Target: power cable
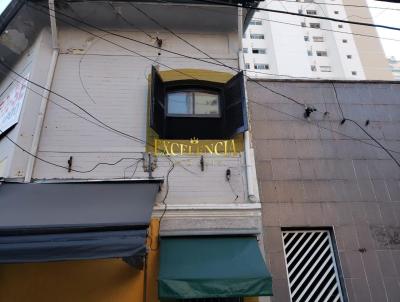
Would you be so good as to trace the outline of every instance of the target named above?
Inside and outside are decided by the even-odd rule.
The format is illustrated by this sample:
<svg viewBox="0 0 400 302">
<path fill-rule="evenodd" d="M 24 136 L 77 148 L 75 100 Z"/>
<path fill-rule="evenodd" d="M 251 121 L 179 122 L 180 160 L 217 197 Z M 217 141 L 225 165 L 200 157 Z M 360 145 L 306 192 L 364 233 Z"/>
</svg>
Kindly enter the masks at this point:
<svg viewBox="0 0 400 302">
<path fill-rule="evenodd" d="M 393 160 L 400 168 L 400 163 L 386 147 L 384 146 L 374 137 L 367 131 L 357 122 L 352 119 L 346 118 L 343 111 L 339 100 L 337 94 L 336 88 L 333 82 L 332 81 L 332 86 L 334 90 L 334 92 L 335 98 L 337 102 L 343 119 L 341 123 L 342 125 L 345 121 L 349 121 L 353 123 L 354 124 L 372 140 L 382 148 Z"/>
<path fill-rule="evenodd" d="M 382 40 L 395 41 L 400 42 L 400 39 L 388 38 L 373 35 L 365 34 L 350 32 L 336 30 L 323 28 L 319 28 L 319 30 L 330 32 L 340 33 L 342 34 L 358 36 L 369 38 L 382 39 Z M 211 8 L 207 8 L 198 6 L 193 6 L 181 3 L 178 4 L 181 6 L 197 9 L 198 10 L 202 10 L 212 12 L 217 14 L 226 15 L 235 15 L 236 17 L 236 14 L 232 14 L 228 12 L 224 12 L 215 10 Z M 304 29 L 304 26 L 298 24 L 275 20 L 258 17 L 253 17 L 252 20 L 258 20 L 287 25 L 299 27 L 303 27 Z M 158 0 L 163 3 L 168 3 L 167 0 Z M 312 28 L 309 26 L 305 26 L 306 29 L 307 28 Z M 251 71 L 254 72 L 256 71 Z"/>
<path fill-rule="evenodd" d="M 315 4 L 331 6 L 350 7 L 361 8 L 374 9 L 387 10 L 400 11 L 400 9 L 392 8 L 388 7 L 382 8 L 384 7 L 370 6 L 361 5 L 347 4 L 332 3 L 324 2 L 320 2 L 314 1 L 309 4 Z M 275 1 L 279 2 L 298 3 L 300 3 L 298 1 L 282 0 L 272 0 L 271 2 Z"/>
<path fill-rule="evenodd" d="M 223 6 L 235 7 L 240 8 L 246 8 L 257 11 L 265 11 L 273 13 L 297 16 L 308 18 L 321 20 L 325 20 L 335 22 L 345 23 L 369 27 L 374 27 L 387 29 L 391 30 L 400 31 L 400 28 L 396 27 L 379 24 L 368 23 L 364 22 L 352 21 L 340 19 L 329 17 L 318 16 L 292 12 L 287 12 L 279 10 L 255 7 L 248 5 L 238 5 L 224 2 L 207 0 L 197 0 L 197 1 L 206 3 L 217 4 Z"/>
<path fill-rule="evenodd" d="M 193 45 L 172 31 L 172 30 L 167 27 L 162 25 L 156 20 L 141 10 L 137 8 L 138 12 L 139 11 L 151 20 L 183 41 L 197 50 L 204 54 L 208 57 L 220 63 L 219 61 L 213 58 L 208 54 L 202 50 Z M 255 82 L 255 83 L 268 90 L 276 94 L 286 98 L 301 106 L 305 106 L 307 112 L 307 110 L 311 110 L 311 112 L 307 115 L 309 116 L 312 111 L 316 111 L 315 109 L 311 109 L 305 104 L 300 102 L 293 98 L 283 94 L 275 91 L 266 86 L 265 86 L 260 83 L 256 81 Z M 357 123 L 355 121 L 351 120 L 354 123 L 364 132 L 367 136 L 381 147 L 399 166 L 400 167 L 399 163 L 390 152 L 371 135 Z M 339 102 L 337 98 L 336 89 L 333 83 L 332 81 L 332 83 L 337 101 Z M 343 113 L 341 107 L 340 108 L 340 109 L 343 115 Z M 233 69 L 234 71 L 234 68 L 230 68 Z M 228 67 L 230 66 L 225 66 Z"/>
<path fill-rule="evenodd" d="M 300 105 L 302 105 L 301 103 L 295 100 L 294 99 L 283 94 L 280 94 L 281 96 L 291 100 L 295 102 Z M 265 88 L 271 91 L 271 92 L 278 93 L 273 90 L 269 88 L 262 85 Z M 150 60 L 152 60 L 152 59 L 145 57 L 147 56 L 142 55 L 141 56 Z M 117 46 L 124 47 L 116 43 L 114 43 L 112 44 L 115 44 Z M 135 52 L 129 49 L 128 50 L 133 52 Z M 175 70 L 169 67 L 167 67 L 173 70 Z M 214 64 L 210 62 L 209 62 L 207 63 Z M 94 34 L 89 32 L 89 33 L 94 35 Z M 105 40 L 108 41 L 111 43 L 109 40 Z M 196 59 L 198 58 L 194 58 L 192 59 Z M 76 28 L 80 29 L 79 27 Z M 111 34 L 113 34 L 112 32 Z M 124 37 L 123 35 L 122 37 Z"/>
<path fill-rule="evenodd" d="M 222 66 L 226 67 L 226 64 L 222 63 L 214 63 L 204 59 L 194 57 L 180 53 L 172 51 L 147 43 L 119 34 L 103 29 L 99 27 L 80 20 L 73 17 L 67 14 L 57 11 L 57 15 L 58 14 L 82 24 L 113 36 L 115 36 L 138 43 L 158 50 L 162 50 L 169 53 L 182 57 L 199 61 L 209 64 L 213 64 L 218 66 Z M 116 46 L 135 54 L 139 56 L 147 59 L 157 64 L 165 67 L 169 69 L 174 70 L 174 69 L 164 63 L 158 62 L 158 59 L 153 59 L 139 53 L 119 44 L 104 38 L 94 33 L 80 27 L 70 22 L 66 21 L 62 19 L 56 15 L 55 18 L 60 21 L 80 30 L 96 37 Z M 284 77 L 296 79 L 307 79 L 314 80 L 319 78 L 303 77 L 299 77 L 283 74 L 268 73 L 266 72 L 250 71 L 253 73 L 272 76 Z M 48 10 L 45 6 L 36 5 L 46 9 L 46 11 L 43 11 L 34 6 L 35 5 L 27 4 L 32 8 L 46 15 L 51 16 L 47 11 Z M 190 78 L 195 79 L 193 76 L 186 74 L 183 71 L 175 70 L 179 73 Z M 55 12 L 55 10 L 51 10 Z M 233 67 L 229 67 L 230 69 Z"/>
<path fill-rule="evenodd" d="M 155 40 L 156 38 L 152 36 L 148 33 L 142 29 L 132 23 L 123 16 L 122 13 L 117 10 L 113 4 L 109 1 L 108 2 L 108 3 L 111 7 L 122 20 L 123 20 L 129 25 L 137 29 L 141 32 L 143 33 L 150 38 L 150 39 Z"/>
<path fill-rule="evenodd" d="M 4 89 L 0 94 L 0 98 L 4 95 L 11 86 L 12 85 L 14 81 L 11 81 L 8 86 L 4 88 Z"/>
<path fill-rule="evenodd" d="M 99 27 L 77 19 L 67 14 L 62 13 L 57 11 L 57 14 L 61 15 L 74 21 L 80 23 L 97 30 L 108 34 L 114 36 L 135 42 L 155 49 L 160 50 L 182 57 L 199 61 L 205 63 L 220 66 L 226 67 L 227 65 L 223 63 L 214 63 L 202 58 L 198 58 L 180 53 L 169 50 L 144 42 L 116 33 L 103 29 Z M 175 69 L 171 67 L 164 63 L 159 62 L 157 59 L 153 59 L 149 57 L 132 50 L 124 46 L 112 41 L 90 31 L 76 25 L 61 18 L 56 15 L 55 18 L 60 21 L 71 26 L 98 38 L 123 49 L 127 51 L 135 54 L 140 57 L 144 58 L 169 69 L 174 70 L 179 73 L 190 78 L 195 79 L 194 77 L 181 71 Z M 302 77 L 295 77 L 290 75 L 261 72 L 251 71 L 254 73 L 266 75 L 292 78 L 296 79 L 300 78 L 305 79 L 314 79 L 316 78 Z M 36 8 L 34 5 L 28 4 L 32 8 L 46 15 L 50 16 L 49 12 Z M 36 5 L 43 8 L 48 9 L 40 5 Z M 55 10 L 52 11 L 56 12 Z"/>
</svg>

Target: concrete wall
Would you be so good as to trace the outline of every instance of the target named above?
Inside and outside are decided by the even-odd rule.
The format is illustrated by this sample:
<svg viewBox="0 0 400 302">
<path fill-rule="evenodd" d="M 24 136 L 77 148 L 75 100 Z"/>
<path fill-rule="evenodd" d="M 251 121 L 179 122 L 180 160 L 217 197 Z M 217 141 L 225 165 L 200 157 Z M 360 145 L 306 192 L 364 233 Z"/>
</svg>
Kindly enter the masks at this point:
<svg viewBox="0 0 400 302">
<path fill-rule="evenodd" d="M 340 126 L 341 116 L 331 82 L 274 82 L 262 81 L 263 85 L 315 107 L 319 110 L 311 114 L 310 122 L 303 118 L 304 108 L 253 83 L 248 82 L 248 91 L 252 117 L 253 141 L 255 147 L 257 170 L 261 194 L 266 254 L 273 276 L 274 296 L 272 301 L 279 302 L 290 301 L 283 251 L 281 232 L 281 227 L 331 227 L 335 237 L 347 295 L 350 302 L 399 301 L 400 291 L 400 169 L 383 150 L 379 148 L 356 126 L 349 121 Z M 391 83 L 336 82 L 335 86 L 345 117 L 355 120 L 384 145 L 391 149 L 394 156 L 400 161 L 400 105 L 399 101 L 400 85 Z M 368 126 L 364 126 L 367 119 L 371 122 Z"/>
</svg>

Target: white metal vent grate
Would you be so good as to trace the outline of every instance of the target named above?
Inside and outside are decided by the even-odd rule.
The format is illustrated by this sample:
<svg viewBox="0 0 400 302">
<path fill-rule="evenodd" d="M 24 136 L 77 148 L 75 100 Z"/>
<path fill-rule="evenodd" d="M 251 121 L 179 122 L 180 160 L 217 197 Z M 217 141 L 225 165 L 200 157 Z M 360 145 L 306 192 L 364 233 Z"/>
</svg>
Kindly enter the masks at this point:
<svg viewBox="0 0 400 302">
<path fill-rule="evenodd" d="M 282 232 L 283 241 L 290 294 L 292 302 L 343 302 L 343 297 L 338 275 L 330 232 L 325 230 L 289 230 Z"/>
</svg>

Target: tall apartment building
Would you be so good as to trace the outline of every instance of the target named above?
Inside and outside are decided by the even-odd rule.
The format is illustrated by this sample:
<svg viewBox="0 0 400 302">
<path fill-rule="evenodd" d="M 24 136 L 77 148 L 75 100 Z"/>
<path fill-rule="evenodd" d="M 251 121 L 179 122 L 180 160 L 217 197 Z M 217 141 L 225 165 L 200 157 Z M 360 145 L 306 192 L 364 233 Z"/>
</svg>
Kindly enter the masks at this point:
<svg viewBox="0 0 400 302">
<path fill-rule="evenodd" d="M 276 78 L 278 74 L 280 78 L 294 77 L 299 78 L 339 79 L 362 80 L 368 79 L 381 80 L 393 80 L 393 76 L 388 70 L 388 65 L 379 39 L 367 36 L 379 36 L 374 28 L 299 16 L 294 16 L 257 10 L 243 38 L 244 57 L 249 76 L 259 78 Z M 316 2 L 312 0 L 298 0 L 296 1 L 271 1 L 259 4 L 261 8 L 299 13 L 305 15 L 366 22 L 372 22 L 371 16 L 367 7 L 357 7 L 347 6 L 349 1 L 335 0 L 326 3 Z M 357 5 L 366 5 L 366 1 L 358 1 Z"/>
</svg>

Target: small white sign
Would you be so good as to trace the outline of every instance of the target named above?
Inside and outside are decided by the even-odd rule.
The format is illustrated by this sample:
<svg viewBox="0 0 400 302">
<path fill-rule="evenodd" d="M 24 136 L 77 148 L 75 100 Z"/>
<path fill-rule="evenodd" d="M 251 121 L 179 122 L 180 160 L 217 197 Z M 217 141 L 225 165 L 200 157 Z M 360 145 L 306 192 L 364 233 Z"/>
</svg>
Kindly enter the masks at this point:
<svg viewBox="0 0 400 302">
<path fill-rule="evenodd" d="M 0 98 L 0 131 L 3 132 L 5 131 L 17 123 L 18 123 L 19 118 L 28 83 L 24 78 L 22 81 L 18 82 L 14 81 L 14 82 L 10 87 L 6 93 Z M 29 74 L 23 77 L 25 78 L 29 78 Z"/>
</svg>

